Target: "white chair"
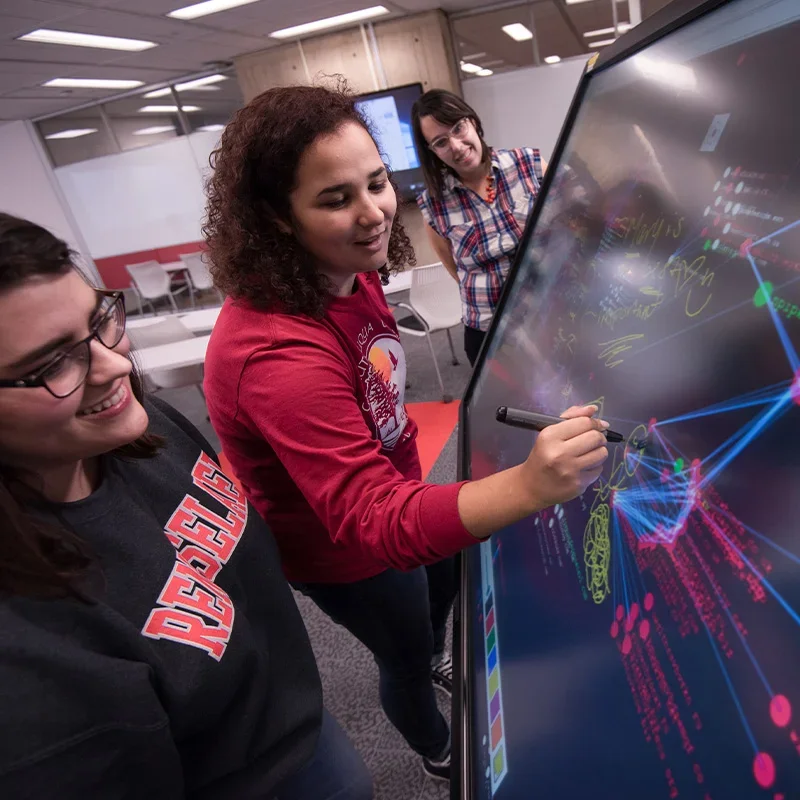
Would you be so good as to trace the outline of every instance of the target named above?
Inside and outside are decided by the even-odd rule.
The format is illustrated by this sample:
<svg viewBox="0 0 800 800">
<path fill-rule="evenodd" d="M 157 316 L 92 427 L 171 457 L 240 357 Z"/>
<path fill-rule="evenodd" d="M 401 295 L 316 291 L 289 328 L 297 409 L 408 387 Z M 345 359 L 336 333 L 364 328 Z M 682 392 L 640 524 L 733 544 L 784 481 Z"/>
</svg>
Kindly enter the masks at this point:
<svg viewBox="0 0 800 800">
<path fill-rule="evenodd" d="M 157 314 L 153 301 L 167 297 L 174 310 L 178 310 L 174 295 L 183 292 L 189 287 L 183 287 L 174 292 L 171 287 L 171 275 L 155 260 L 146 262 L 126 265 L 126 269 L 132 280 L 133 285 L 142 301 L 147 302 L 153 311 Z"/>
<path fill-rule="evenodd" d="M 127 330 L 134 351 L 166 344 L 194 339 L 195 335 L 174 315 L 162 317 L 147 325 L 138 325 Z M 171 369 L 155 370 L 145 376 L 145 388 L 152 392 L 163 389 L 181 388 L 187 386 L 195 386 L 205 401 L 202 385 L 204 376 L 202 364 Z"/>
<path fill-rule="evenodd" d="M 213 280 L 209 271 L 202 252 L 197 252 L 188 254 L 181 254 L 180 258 L 185 265 L 189 274 L 192 304 L 195 305 L 195 291 L 204 291 L 212 289 L 216 290 L 220 303 L 222 303 L 224 298 L 221 293 L 214 285 Z"/>
<path fill-rule="evenodd" d="M 408 303 L 400 302 L 392 305 L 409 310 L 413 316 L 398 320 L 397 324 L 400 331 L 409 335 L 426 337 L 433 360 L 436 373 L 441 388 L 443 403 L 452 402 L 452 396 L 446 393 L 431 337 L 432 333 L 443 330 L 446 332 L 451 352 L 453 365 L 459 364 L 455 351 L 450 330 L 461 323 L 462 315 L 460 292 L 457 284 L 441 263 L 430 264 L 412 269 Z"/>
</svg>

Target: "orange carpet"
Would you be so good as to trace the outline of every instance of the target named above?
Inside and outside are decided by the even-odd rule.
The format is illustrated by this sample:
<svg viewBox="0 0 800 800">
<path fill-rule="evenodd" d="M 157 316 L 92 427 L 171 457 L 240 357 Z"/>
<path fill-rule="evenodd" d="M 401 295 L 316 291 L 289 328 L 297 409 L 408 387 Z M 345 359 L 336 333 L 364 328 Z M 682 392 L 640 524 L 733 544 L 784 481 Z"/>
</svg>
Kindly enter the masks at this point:
<svg viewBox="0 0 800 800">
<path fill-rule="evenodd" d="M 454 401 L 448 404 L 440 402 L 433 402 L 411 403 L 406 406 L 409 414 L 418 426 L 418 433 L 417 442 L 421 464 L 423 479 L 427 477 L 458 422 L 459 401 Z M 236 483 L 236 479 L 233 470 L 224 453 L 220 453 L 219 458 L 224 472 Z"/>
<path fill-rule="evenodd" d="M 417 441 L 422 470 L 423 480 L 427 477 L 429 473 L 457 424 L 460 401 L 454 401 L 447 404 L 440 402 L 432 402 L 410 403 L 406 405 L 409 414 L 417 424 L 419 430 Z"/>
</svg>

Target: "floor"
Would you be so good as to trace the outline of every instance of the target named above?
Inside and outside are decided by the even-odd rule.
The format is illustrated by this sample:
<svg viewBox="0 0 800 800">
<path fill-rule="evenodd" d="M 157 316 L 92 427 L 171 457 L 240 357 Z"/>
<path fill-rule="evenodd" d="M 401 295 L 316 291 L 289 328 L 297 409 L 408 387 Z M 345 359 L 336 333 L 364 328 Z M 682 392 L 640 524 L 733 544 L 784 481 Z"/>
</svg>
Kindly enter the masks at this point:
<svg viewBox="0 0 800 800">
<path fill-rule="evenodd" d="M 386 719 L 380 707 L 377 688 L 377 670 L 369 652 L 346 631 L 333 623 L 305 598 L 298 596 L 298 603 L 309 633 L 322 677 L 326 706 L 347 731 L 372 773 L 375 786 L 375 800 L 446 800 L 449 796 L 448 784 L 431 779 L 423 773 L 420 758 L 412 752 Z M 440 401 L 441 394 L 430 354 L 424 338 L 403 336 L 403 344 L 406 352 L 410 385 L 406 392 L 406 403 Z M 455 330 L 453 336 L 460 364 L 454 367 L 450 362 L 449 347 L 444 333 L 433 334 L 434 343 L 446 391 L 460 399 L 468 381 L 470 369 L 462 350 L 463 332 Z M 217 449 L 219 443 L 208 421 L 199 393 L 192 389 L 160 392 L 160 396 L 174 405 L 196 424 Z M 434 459 L 427 480 L 436 483 L 447 483 L 456 480 L 457 435 L 454 431 L 448 438 L 445 431 L 438 439 L 445 443 L 438 457 Z M 443 697 L 440 702 L 443 711 L 449 718 L 449 705 Z"/>
</svg>

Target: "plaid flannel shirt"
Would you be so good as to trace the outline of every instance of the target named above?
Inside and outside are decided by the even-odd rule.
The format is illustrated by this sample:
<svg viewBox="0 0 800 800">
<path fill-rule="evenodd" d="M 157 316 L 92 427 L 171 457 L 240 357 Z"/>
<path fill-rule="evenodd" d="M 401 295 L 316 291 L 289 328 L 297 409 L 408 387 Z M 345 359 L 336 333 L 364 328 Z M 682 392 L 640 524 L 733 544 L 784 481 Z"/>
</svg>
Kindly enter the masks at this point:
<svg viewBox="0 0 800 800">
<path fill-rule="evenodd" d="M 449 241 L 458 272 L 462 303 L 464 325 L 476 329 L 487 331 L 497 305 L 528 217 L 543 179 L 539 149 L 521 148 L 512 150 L 491 150 L 491 162 L 495 177 L 496 198 L 490 205 L 450 173 L 446 173 L 443 197 L 440 201 L 433 200 L 427 190 L 420 195 L 417 201 L 426 223 L 437 233 Z"/>
</svg>

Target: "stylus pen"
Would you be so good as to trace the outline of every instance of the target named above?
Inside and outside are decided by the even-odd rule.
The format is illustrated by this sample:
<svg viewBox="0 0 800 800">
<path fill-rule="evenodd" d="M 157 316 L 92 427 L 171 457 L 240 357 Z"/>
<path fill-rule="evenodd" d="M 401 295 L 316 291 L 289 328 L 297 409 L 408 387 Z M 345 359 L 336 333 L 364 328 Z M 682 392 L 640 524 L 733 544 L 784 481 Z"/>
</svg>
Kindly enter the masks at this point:
<svg viewBox="0 0 800 800">
<path fill-rule="evenodd" d="M 565 421 L 564 418 L 502 406 L 497 409 L 496 416 L 497 421 L 510 426 L 540 432 L 545 428 Z M 619 433 L 610 430 L 603 431 L 609 443 L 624 443 L 626 438 Z"/>
</svg>

